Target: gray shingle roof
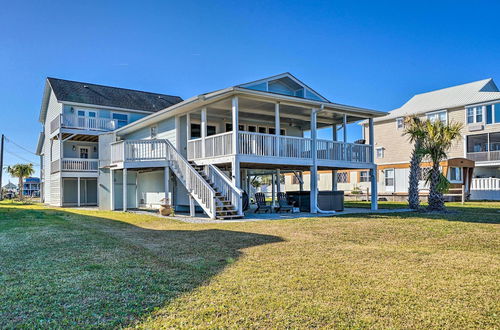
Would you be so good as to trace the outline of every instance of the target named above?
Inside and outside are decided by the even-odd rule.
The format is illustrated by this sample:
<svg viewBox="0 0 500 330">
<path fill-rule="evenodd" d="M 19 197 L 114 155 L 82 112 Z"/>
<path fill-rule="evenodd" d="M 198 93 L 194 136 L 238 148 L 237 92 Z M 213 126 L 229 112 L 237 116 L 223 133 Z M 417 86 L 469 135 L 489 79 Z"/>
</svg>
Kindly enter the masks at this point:
<svg viewBox="0 0 500 330">
<path fill-rule="evenodd" d="M 47 79 L 58 101 L 62 101 L 103 106 L 146 111 L 151 112 L 156 112 L 165 108 L 169 107 L 182 101 L 181 97 L 140 91 L 81 82 L 72 81 L 49 77 Z"/>
</svg>

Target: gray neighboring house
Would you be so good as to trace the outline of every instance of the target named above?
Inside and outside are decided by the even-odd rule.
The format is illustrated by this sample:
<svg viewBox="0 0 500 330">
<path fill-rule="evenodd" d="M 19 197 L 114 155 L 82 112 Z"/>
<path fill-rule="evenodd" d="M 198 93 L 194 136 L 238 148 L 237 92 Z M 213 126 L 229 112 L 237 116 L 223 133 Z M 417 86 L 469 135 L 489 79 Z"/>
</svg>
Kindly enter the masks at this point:
<svg viewBox="0 0 500 330">
<path fill-rule="evenodd" d="M 44 203 L 55 206 L 73 206 L 98 205 L 98 180 L 99 140 L 101 135 L 127 125 L 146 116 L 182 101 L 180 97 L 168 95 L 100 85 L 47 77 L 43 96 L 39 119 L 42 127 L 37 147 L 37 153 L 40 157 L 41 169 L 41 198 Z"/>
</svg>

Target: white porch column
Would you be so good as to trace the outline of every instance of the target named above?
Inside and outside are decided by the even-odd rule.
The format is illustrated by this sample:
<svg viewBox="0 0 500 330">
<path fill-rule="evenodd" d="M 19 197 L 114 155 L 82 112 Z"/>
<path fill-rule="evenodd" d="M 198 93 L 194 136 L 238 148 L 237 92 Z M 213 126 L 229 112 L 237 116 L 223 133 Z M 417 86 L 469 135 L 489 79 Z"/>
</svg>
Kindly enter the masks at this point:
<svg viewBox="0 0 500 330">
<path fill-rule="evenodd" d="M 377 169 L 375 164 L 374 168 L 370 169 L 371 189 L 371 210 L 377 210 L 378 208 L 378 196 L 377 177 Z"/>
<path fill-rule="evenodd" d="M 350 161 L 347 156 L 347 144 L 346 146 L 347 140 L 347 115 L 344 114 L 343 117 L 343 149 L 344 159 L 342 160 L 349 161 Z"/>
<path fill-rule="evenodd" d="M 280 155 L 280 142 L 279 138 L 280 134 L 280 105 L 278 101 L 275 105 L 275 134 L 276 138 L 275 145 L 275 155 L 279 157 Z"/>
<path fill-rule="evenodd" d="M 370 169 L 371 189 L 371 210 L 378 210 L 378 197 L 377 174 L 377 166 L 373 163 L 373 167 L 374 168 Z M 371 147 L 370 158 L 370 162 L 374 163 L 375 141 L 374 140 L 374 127 L 373 118 L 369 118 L 369 143 Z"/>
<path fill-rule="evenodd" d="M 186 116 L 186 124 L 187 138 L 188 142 L 191 138 L 191 117 L 190 113 L 187 113 Z"/>
<path fill-rule="evenodd" d="M 369 118 L 369 140 L 368 142 L 371 147 L 370 158 L 369 162 L 374 162 L 375 157 L 374 156 L 375 151 L 374 134 L 374 125 L 373 118 Z"/>
<path fill-rule="evenodd" d="M 125 167 L 123 170 L 123 185 L 122 183 L 123 189 L 123 210 L 124 212 L 127 211 L 127 170 Z"/>
<path fill-rule="evenodd" d="M 111 168 L 110 170 L 110 188 L 109 186 L 110 192 L 110 210 L 112 210 L 113 211 L 115 207 L 115 203 L 114 198 L 115 198 L 114 189 L 114 172 Z"/>
<path fill-rule="evenodd" d="M 81 205 L 81 190 L 80 186 L 81 180 L 80 182 L 80 178 L 78 175 L 77 180 L 77 206 L 80 207 Z"/>
<path fill-rule="evenodd" d="M 232 171 L 231 175 L 232 181 L 235 186 L 239 188 L 241 188 L 241 181 L 240 164 L 239 159 L 238 161 L 237 157 L 234 157 L 232 163 Z"/>
<path fill-rule="evenodd" d="M 206 152 L 205 145 L 205 141 L 207 134 L 207 110 L 206 108 L 202 108 L 201 113 L 201 129 L 202 149 L 202 157 L 205 158 Z"/>
<path fill-rule="evenodd" d="M 170 196 L 170 170 L 169 166 L 166 166 L 164 169 L 164 183 L 165 195 L 166 203 L 168 202 L 169 205 L 172 205 L 172 202 Z"/>
<path fill-rule="evenodd" d="M 317 213 L 317 192 L 318 188 L 317 175 L 317 113 L 316 109 L 312 109 L 311 114 L 311 138 L 312 140 L 311 144 L 312 158 L 313 164 L 310 169 L 310 213 Z"/>
<path fill-rule="evenodd" d="M 271 189 L 272 196 L 272 200 L 271 204 L 273 208 L 276 206 L 275 191 L 275 176 L 273 173 L 271 176 L 271 185 L 272 191 Z"/>
<path fill-rule="evenodd" d="M 331 171 L 332 179 L 332 191 L 336 191 L 337 189 L 338 178 L 337 177 L 337 170 L 333 170 Z M 338 125 L 334 124 L 332 126 L 332 141 L 337 141 L 337 126 Z"/>
<path fill-rule="evenodd" d="M 233 130 L 232 138 L 232 142 L 233 154 L 236 155 L 238 154 L 238 140 L 239 138 L 238 133 L 239 123 L 238 125 L 239 119 L 238 120 L 239 112 L 239 106 L 238 97 L 236 96 L 232 98 L 232 132 Z"/>
<path fill-rule="evenodd" d="M 189 196 L 189 201 L 190 215 L 191 217 L 195 217 L 196 213 L 195 215 L 195 201 L 193 197 L 192 197 L 190 193 Z"/>
</svg>

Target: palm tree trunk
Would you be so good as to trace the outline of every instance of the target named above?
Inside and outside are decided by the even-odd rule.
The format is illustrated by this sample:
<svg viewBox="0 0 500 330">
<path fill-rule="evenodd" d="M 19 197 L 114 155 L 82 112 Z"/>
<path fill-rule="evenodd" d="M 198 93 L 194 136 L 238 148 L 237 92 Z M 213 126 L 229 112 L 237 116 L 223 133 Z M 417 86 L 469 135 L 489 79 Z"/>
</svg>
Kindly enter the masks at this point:
<svg viewBox="0 0 500 330">
<path fill-rule="evenodd" d="M 429 193 L 428 202 L 428 209 L 431 211 L 440 211 L 444 210 L 444 197 L 442 193 L 438 191 L 437 186 L 438 186 L 440 177 L 439 162 L 433 162 L 431 170 L 431 176 Z"/>
<path fill-rule="evenodd" d="M 417 146 L 416 144 L 411 156 L 410 167 L 409 181 L 408 196 L 408 201 L 410 209 L 417 209 L 420 207 L 419 192 L 419 183 L 421 170 L 420 166 L 422 157 L 418 154 L 417 150 Z"/>
<path fill-rule="evenodd" d="M 23 177 L 20 176 L 19 179 L 19 199 L 22 200 L 23 200 Z"/>
</svg>

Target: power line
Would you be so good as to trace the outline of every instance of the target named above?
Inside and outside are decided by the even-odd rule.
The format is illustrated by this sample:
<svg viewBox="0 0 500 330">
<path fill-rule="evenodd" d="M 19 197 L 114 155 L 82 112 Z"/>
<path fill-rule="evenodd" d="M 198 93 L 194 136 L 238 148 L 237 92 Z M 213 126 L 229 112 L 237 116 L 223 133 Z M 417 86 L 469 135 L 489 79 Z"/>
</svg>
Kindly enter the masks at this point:
<svg viewBox="0 0 500 330">
<path fill-rule="evenodd" d="M 34 165 L 39 166 L 41 165 L 37 163 L 27 159 L 21 156 L 20 156 L 13 152 L 6 150 L 5 151 L 5 152 L 11 154 L 11 155 L 16 157 L 22 160 L 33 164 Z"/>
<path fill-rule="evenodd" d="M 11 143 L 17 146 L 18 148 L 22 149 L 27 152 L 36 156 L 38 156 L 38 155 L 27 148 L 24 147 L 15 142 L 11 139 L 6 136 L 5 135 L 5 139 L 6 141 Z"/>
</svg>

